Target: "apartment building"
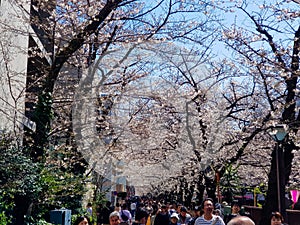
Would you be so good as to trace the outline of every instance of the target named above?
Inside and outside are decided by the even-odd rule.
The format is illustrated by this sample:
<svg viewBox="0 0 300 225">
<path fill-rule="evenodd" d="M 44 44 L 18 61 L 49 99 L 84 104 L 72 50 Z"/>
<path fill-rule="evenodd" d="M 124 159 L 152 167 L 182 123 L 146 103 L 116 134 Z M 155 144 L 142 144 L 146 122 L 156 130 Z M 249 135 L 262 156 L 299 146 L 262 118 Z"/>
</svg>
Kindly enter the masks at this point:
<svg viewBox="0 0 300 225">
<path fill-rule="evenodd" d="M 18 132 L 23 130 L 24 125 L 30 129 L 34 130 L 36 125 L 32 121 L 33 106 L 37 99 L 37 95 L 40 86 L 39 83 L 43 78 L 43 68 L 51 65 L 54 46 L 53 42 L 47 37 L 48 27 L 47 22 L 48 12 L 39 8 L 36 0 L 0 0 L 0 7 L 0 61 L 0 130 L 5 130 Z M 53 10 L 55 5 L 50 3 L 56 1 L 48 1 L 49 6 L 46 10 Z"/>
<path fill-rule="evenodd" d="M 22 124 L 27 122 L 24 112 L 25 112 L 25 106 L 24 104 L 25 100 L 26 78 L 28 63 L 28 61 L 29 24 L 28 23 L 30 16 L 28 13 L 30 9 L 30 4 L 25 0 L 20 1 L 22 6 L 21 8 L 15 1 L 9 0 L 1 0 L 0 5 L 0 72 L 0 130 L 5 130 L 16 131 L 22 129 L 23 125 Z"/>
</svg>

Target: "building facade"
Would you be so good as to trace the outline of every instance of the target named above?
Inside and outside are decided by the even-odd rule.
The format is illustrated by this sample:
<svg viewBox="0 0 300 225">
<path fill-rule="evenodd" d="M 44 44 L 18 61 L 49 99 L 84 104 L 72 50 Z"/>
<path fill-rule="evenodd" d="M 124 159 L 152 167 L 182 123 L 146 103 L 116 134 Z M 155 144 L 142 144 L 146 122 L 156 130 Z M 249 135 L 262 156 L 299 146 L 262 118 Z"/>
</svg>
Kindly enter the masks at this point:
<svg viewBox="0 0 300 225">
<path fill-rule="evenodd" d="M 55 0 L 48 0 L 45 8 L 40 7 L 39 2 L 44 2 L 37 0 L 0 0 L 0 70 L 0 130 L 12 132 L 22 135 L 29 130 L 35 131 L 36 127 L 34 120 L 34 110 L 42 86 L 41 83 L 46 76 L 47 72 L 44 68 L 51 68 L 55 49 L 54 40 L 50 38 L 53 31 L 50 23 L 49 16 L 55 8 Z M 82 72 L 77 68 L 71 66 L 66 63 L 57 80 L 53 96 L 53 106 L 56 116 L 53 123 L 59 125 L 67 123 L 69 127 L 68 131 L 72 134 L 72 107 L 73 95 L 78 84 Z M 116 165 L 111 165 L 111 170 L 106 175 L 106 181 L 103 189 L 111 188 L 107 195 L 107 199 L 116 202 L 118 197 L 113 193 L 123 193 L 127 191 L 127 182 L 125 177 L 118 174 L 116 168 L 122 167 L 119 161 Z M 68 133 L 57 132 L 52 138 L 59 144 L 64 143 L 69 144 L 73 141 Z M 109 134 L 101 133 L 102 137 L 109 138 Z"/>
<path fill-rule="evenodd" d="M 53 40 L 48 38 L 51 31 L 48 18 L 50 11 L 55 9 L 55 0 L 47 1 L 47 8 L 38 7 L 40 1 L 34 0 L 0 0 L 0 40 L 1 44 L 0 59 L 0 83 L 1 87 L 0 94 L 0 130 L 9 131 L 22 132 L 24 126 L 32 130 L 35 130 L 35 123 L 32 121 L 33 107 L 37 100 L 37 96 L 40 87 L 39 82 L 43 80 L 44 68 L 51 66 L 54 47 Z"/>
<path fill-rule="evenodd" d="M 28 23 L 30 16 L 28 13 L 30 10 L 30 3 L 25 0 L 20 1 L 22 7 L 14 1 L 10 0 L 1 0 L 0 5 L 0 40 L 1 44 L 0 59 L 0 128 L 3 132 L 4 130 L 17 131 L 23 128 L 23 123 L 27 123 L 25 115 L 25 106 L 24 104 L 25 100 L 26 78 L 28 62 L 28 53 L 29 31 L 30 27 Z"/>
</svg>

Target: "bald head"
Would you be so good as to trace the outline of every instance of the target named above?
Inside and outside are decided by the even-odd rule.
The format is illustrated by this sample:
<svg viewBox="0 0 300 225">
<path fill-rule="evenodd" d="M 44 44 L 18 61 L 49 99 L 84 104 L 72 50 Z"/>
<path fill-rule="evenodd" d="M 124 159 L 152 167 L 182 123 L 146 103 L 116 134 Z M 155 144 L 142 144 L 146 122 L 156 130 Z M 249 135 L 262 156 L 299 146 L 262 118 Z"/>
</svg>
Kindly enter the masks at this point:
<svg viewBox="0 0 300 225">
<path fill-rule="evenodd" d="M 239 216 L 237 217 L 236 217 L 230 220 L 228 224 L 226 225 L 255 225 L 255 224 L 249 217 L 243 216 Z"/>
</svg>

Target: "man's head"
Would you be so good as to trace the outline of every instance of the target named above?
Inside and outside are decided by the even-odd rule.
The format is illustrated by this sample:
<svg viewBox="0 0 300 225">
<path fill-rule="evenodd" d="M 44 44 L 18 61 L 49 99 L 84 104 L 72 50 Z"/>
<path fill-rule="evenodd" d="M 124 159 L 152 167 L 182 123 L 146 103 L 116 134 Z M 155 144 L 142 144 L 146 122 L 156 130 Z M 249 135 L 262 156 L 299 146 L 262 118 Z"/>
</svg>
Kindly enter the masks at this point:
<svg viewBox="0 0 300 225">
<path fill-rule="evenodd" d="M 194 211 L 197 217 L 201 216 L 201 212 L 202 212 L 201 206 L 195 206 Z"/>
<path fill-rule="evenodd" d="M 249 217 L 243 216 L 238 216 L 230 220 L 228 224 L 226 225 L 255 225 L 255 224 Z"/>
<path fill-rule="evenodd" d="M 204 214 L 211 214 L 211 215 L 213 214 L 214 206 L 213 200 L 211 198 L 208 198 L 204 199 L 201 205 L 201 207 L 203 210 Z"/>
<path fill-rule="evenodd" d="M 119 225 L 120 223 L 120 216 L 119 212 L 116 211 L 112 212 L 109 216 L 109 221 L 110 225 Z"/>
<path fill-rule="evenodd" d="M 215 209 L 213 212 L 213 214 L 218 216 L 222 216 L 221 210 L 219 209 Z"/>
<path fill-rule="evenodd" d="M 180 212 L 180 208 L 181 210 L 182 204 L 181 203 L 177 203 L 176 210 L 179 214 Z"/>
<path fill-rule="evenodd" d="M 180 215 L 184 217 L 186 216 L 187 212 L 187 208 L 183 206 L 180 208 Z"/>
<path fill-rule="evenodd" d="M 162 205 L 160 209 L 160 213 L 165 214 L 166 214 L 168 210 L 166 205 Z"/>
<path fill-rule="evenodd" d="M 146 224 L 147 219 L 149 214 L 144 210 L 139 210 L 136 212 L 135 219 L 137 222 L 138 220 L 140 224 Z"/>
</svg>

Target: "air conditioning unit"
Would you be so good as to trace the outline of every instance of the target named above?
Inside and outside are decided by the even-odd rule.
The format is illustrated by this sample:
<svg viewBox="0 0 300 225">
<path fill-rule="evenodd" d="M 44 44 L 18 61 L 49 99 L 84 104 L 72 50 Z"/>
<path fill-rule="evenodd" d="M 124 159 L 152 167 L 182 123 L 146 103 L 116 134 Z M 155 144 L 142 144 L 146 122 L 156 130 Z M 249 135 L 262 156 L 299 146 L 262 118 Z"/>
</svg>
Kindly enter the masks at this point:
<svg viewBox="0 0 300 225">
<path fill-rule="evenodd" d="M 65 209 L 58 209 L 56 210 L 51 210 L 50 213 L 50 221 L 52 224 L 59 225 L 71 225 L 71 210 Z"/>
</svg>

